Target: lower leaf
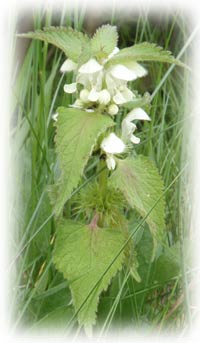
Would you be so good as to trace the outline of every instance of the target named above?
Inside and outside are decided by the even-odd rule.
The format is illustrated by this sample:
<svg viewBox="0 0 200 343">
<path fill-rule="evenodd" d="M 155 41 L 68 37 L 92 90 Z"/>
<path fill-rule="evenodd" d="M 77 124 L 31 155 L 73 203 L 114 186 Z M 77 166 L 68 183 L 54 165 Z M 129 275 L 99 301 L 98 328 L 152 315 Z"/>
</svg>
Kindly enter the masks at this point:
<svg viewBox="0 0 200 343">
<path fill-rule="evenodd" d="M 135 158 L 128 158 L 124 160 L 118 160 L 118 166 L 115 172 L 112 174 L 111 179 L 112 184 L 123 193 L 129 205 L 133 208 L 143 217 L 147 216 L 146 221 L 148 223 L 154 242 L 154 247 L 153 258 L 155 254 L 155 248 L 158 241 L 162 240 L 165 226 L 164 201 L 162 196 L 164 187 L 162 179 L 153 163 L 146 157 L 140 155 Z"/>
<path fill-rule="evenodd" d="M 92 227 L 69 220 L 62 220 L 59 224 L 55 246 L 54 255 L 54 262 L 58 270 L 63 273 L 65 278 L 69 280 L 75 311 L 78 311 L 78 318 L 79 324 L 87 328 L 94 324 L 96 320 L 96 313 L 101 292 L 107 288 L 113 276 L 121 269 L 124 258 L 124 253 L 122 252 L 117 256 L 125 240 L 124 236 L 120 230 L 106 228 Z M 94 290 L 90 293 L 94 287 Z"/>
</svg>

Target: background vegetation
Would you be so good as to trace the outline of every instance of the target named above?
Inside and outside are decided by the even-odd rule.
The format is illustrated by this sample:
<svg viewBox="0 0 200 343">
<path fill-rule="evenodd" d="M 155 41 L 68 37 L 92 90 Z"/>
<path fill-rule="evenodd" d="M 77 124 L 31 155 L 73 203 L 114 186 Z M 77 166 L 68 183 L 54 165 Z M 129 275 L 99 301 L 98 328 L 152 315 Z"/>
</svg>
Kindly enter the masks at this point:
<svg viewBox="0 0 200 343">
<path fill-rule="evenodd" d="M 47 193 L 47 186 L 53 183 L 56 163 L 54 148 L 54 137 L 55 131 L 51 118 L 58 105 L 66 106 L 72 102 L 71 96 L 63 92 L 63 84 L 70 82 L 71 75 L 61 75 L 59 69 L 65 58 L 62 52 L 51 46 L 38 41 L 28 41 L 28 45 L 23 61 L 18 67 L 13 92 L 11 131 L 13 170 L 13 180 L 16 185 L 10 213 L 13 226 L 11 243 L 12 247 L 11 280 L 12 285 L 11 296 L 12 302 L 11 311 L 13 328 L 22 327 L 27 331 L 48 327 L 65 330 L 74 313 L 67 281 L 56 270 L 52 262 L 52 250 L 54 245 L 55 229 L 53 216 Z M 101 295 L 96 326 L 101 325 L 101 335 L 114 326 L 118 330 L 122 330 L 127 326 L 133 329 L 141 326 L 160 333 L 161 329 L 185 330 L 191 321 L 192 316 L 190 304 L 189 290 L 192 270 L 187 264 L 189 232 L 185 215 L 188 211 L 187 194 L 187 163 L 183 137 L 188 117 L 188 100 L 190 96 L 190 88 L 187 69 L 149 62 L 146 66 L 149 72 L 147 77 L 134 83 L 134 88 L 138 88 L 141 94 L 147 91 L 151 94 L 152 102 L 149 112 L 151 119 L 150 123 L 140 124 L 140 133 L 141 143 L 136 147 L 136 151 L 150 157 L 154 161 L 162 176 L 166 189 L 175 178 L 177 180 L 166 193 L 166 245 L 155 262 L 150 263 L 152 242 L 147 230 L 141 228 L 136 238 L 138 257 L 140 263 L 139 272 L 143 281 L 137 284 L 124 268 L 113 280 L 108 290 Z M 80 9 L 73 12 L 65 10 L 62 14 L 42 11 L 29 15 L 34 29 L 52 25 L 67 25 L 91 34 L 103 23 L 109 23 L 118 26 L 120 48 L 144 41 L 152 42 L 172 51 L 175 57 L 182 51 L 182 59 L 187 63 L 188 59 L 186 45 L 190 33 L 185 18 L 176 13 L 170 16 L 153 17 L 139 13 L 130 14 L 123 18 L 116 10 L 111 13 L 101 13 L 98 17 Z M 17 59 L 23 43 L 17 39 L 15 59 Z M 74 328 L 77 328 L 76 320 L 73 319 Z M 137 224 L 137 216 L 133 222 L 133 226 Z M 31 28 L 23 28 L 24 32 Z"/>
</svg>

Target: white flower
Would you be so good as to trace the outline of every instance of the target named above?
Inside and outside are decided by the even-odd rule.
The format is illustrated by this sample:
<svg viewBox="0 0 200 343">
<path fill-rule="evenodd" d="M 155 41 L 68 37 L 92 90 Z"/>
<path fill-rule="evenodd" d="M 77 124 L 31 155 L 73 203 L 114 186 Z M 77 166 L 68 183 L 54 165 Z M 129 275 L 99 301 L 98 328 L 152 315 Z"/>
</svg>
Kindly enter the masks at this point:
<svg viewBox="0 0 200 343">
<path fill-rule="evenodd" d="M 98 72 L 103 69 L 103 66 L 98 63 L 94 58 L 91 58 L 89 61 L 81 66 L 78 71 L 80 72 L 78 73 L 85 74 L 92 74 Z"/>
<path fill-rule="evenodd" d="M 55 121 L 59 120 L 58 119 L 58 113 L 56 113 L 52 115 L 52 119 Z"/>
<path fill-rule="evenodd" d="M 65 84 L 64 87 L 64 91 L 67 93 L 71 94 L 76 92 L 77 88 L 76 82 L 69 84 Z"/>
<path fill-rule="evenodd" d="M 106 161 L 108 169 L 115 169 L 116 163 L 113 155 L 116 154 L 118 154 L 124 152 L 126 148 L 126 146 L 122 140 L 113 133 L 111 133 L 105 138 L 104 138 L 101 144 L 101 149 L 105 152 L 107 156 Z"/>
<path fill-rule="evenodd" d="M 108 90 L 111 95 L 114 102 L 118 105 L 131 101 L 135 96 L 133 92 L 127 87 L 127 83 L 136 79 L 139 77 L 145 76 L 147 74 L 147 70 L 139 64 L 136 62 L 127 62 L 123 64 L 118 64 L 110 67 L 106 72 L 105 76 L 105 80 L 107 87 Z"/>
<path fill-rule="evenodd" d="M 105 89 L 103 89 L 103 90 L 99 92 L 99 96 L 98 100 L 100 104 L 105 105 L 106 105 L 110 102 L 111 98 L 110 93 Z"/>
<path fill-rule="evenodd" d="M 60 73 L 61 72 L 63 73 L 72 71 L 76 70 L 78 65 L 76 65 L 78 64 L 69 59 L 67 59 L 62 65 L 60 69 Z"/>
<path fill-rule="evenodd" d="M 148 71 L 141 65 L 139 63 L 132 61 L 128 61 L 130 62 L 125 62 L 124 65 L 130 70 L 135 73 L 135 74 L 138 79 L 139 76 L 139 78 L 147 75 Z"/>
<path fill-rule="evenodd" d="M 127 88 L 127 81 L 125 80 L 121 80 L 116 78 L 108 71 L 107 70 L 105 77 L 105 83 L 106 81 L 107 88 L 114 102 L 118 105 L 131 101 L 135 96 L 131 90 Z"/>
<path fill-rule="evenodd" d="M 78 73 L 76 78 L 76 82 L 69 84 L 64 85 L 64 91 L 67 93 L 71 94 L 76 92 L 77 90 L 77 83 L 78 83 L 82 84 L 85 88 L 80 95 L 80 97 L 83 102 L 92 101 L 96 101 L 98 100 L 98 96 L 97 91 L 98 93 L 101 89 L 102 85 L 102 74 L 101 70 L 103 69 L 103 66 L 98 63 L 95 59 L 91 59 L 86 63 L 84 64 L 79 68 Z M 61 69 L 65 71 L 66 70 L 74 70 L 75 66 L 74 62 L 70 60 L 66 60 Z M 76 68 L 77 70 L 77 66 L 76 64 Z"/>
<path fill-rule="evenodd" d="M 84 102 L 89 101 L 95 102 L 98 101 L 99 97 L 99 92 L 101 91 L 102 87 L 103 73 L 102 68 L 103 70 L 103 66 L 98 63 L 94 58 L 93 58 L 88 61 L 88 62 L 84 64 L 79 68 L 78 73 L 76 80 L 76 82 L 82 84 L 84 87 L 84 91 L 88 91 L 87 98 L 86 100 L 86 92 L 81 91 L 82 93 L 81 98 Z"/>
<path fill-rule="evenodd" d="M 126 143 L 129 139 L 132 143 L 137 144 L 140 142 L 140 139 L 134 135 L 133 134 L 133 133 L 137 127 L 136 126 L 136 125 L 132 123 L 132 121 L 137 119 L 140 120 L 146 120 L 150 121 L 151 120 L 150 118 L 145 111 L 141 108 L 136 108 L 129 112 L 125 119 L 123 119 L 122 124 L 122 140 Z"/>
<path fill-rule="evenodd" d="M 118 113 L 119 109 L 117 105 L 115 104 L 111 104 L 108 108 L 108 113 L 111 115 L 116 115 Z"/>
<path fill-rule="evenodd" d="M 92 90 L 90 89 L 94 88 L 98 91 L 100 91 L 102 88 L 103 75 L 103 71 L 101 70 L 99 71 L 94 73 L 90 73 L 86 74 L 78 73 L 76 80 L 76 82 L 81 84 L 83 85 L 85 89 Z"/>
<path fill-rule="evenodd" d="M 120 105 L 130 101 L 133 100 L 133 99 L 135 96 L 132 91 L 125 86 L 121 86 L 119 89 L 113 97 L 113 101 L 118 105 Z"/>
<path fill-rule="evenodd" d="M 135 80 L 137 77 L 136 72 L 135 74 L 134 70 L 128 69 L 126 66 L 119 64 L 112 66 L 109 71 L 111 75 L 115 78 L 122 80 L 129 81 Z"/>
</svg>

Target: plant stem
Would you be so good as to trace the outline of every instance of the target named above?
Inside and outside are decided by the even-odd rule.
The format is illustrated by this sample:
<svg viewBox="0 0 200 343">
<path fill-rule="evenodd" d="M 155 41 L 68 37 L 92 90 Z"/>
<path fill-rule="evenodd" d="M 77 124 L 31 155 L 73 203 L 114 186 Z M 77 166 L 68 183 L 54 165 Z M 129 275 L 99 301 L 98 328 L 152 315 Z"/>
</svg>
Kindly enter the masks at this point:
<svg viewBox="0 0 200 343">
<path fill-rule="evenodd" d="M 104 167 L 106 167 L 106 163 L 105 160 L 101 159 L 99 165 L 99 169 L 102 170 L 102 171 L 99 176 L 99 184 L 101 191 L 103 201 L 105 198 L 106 193 L 107 189 L 107 184 L 108 172 L 107 168 Z M 103 169 L 104 168 L 106 169 Z"/>
<path fill-rule="evenodd" d="M 107 190 L 107 186 L 108 170 L 107 171 L 106 163 L 104 159 L 100 159 L 100 162 L 98 166 L 98 170 L 101 170 L 101 173 L 99 175 L 99 180 L 98 178 L 99 183 L 99 187 L 101 192 L 101 197 L 103 205 L 104 206 L 105 199 Z M 102 214 L 99 219 L 98 221 L 98 225 L 101 227 L 104 227 L 104 216 L 102 211 Z"/>
</svg>

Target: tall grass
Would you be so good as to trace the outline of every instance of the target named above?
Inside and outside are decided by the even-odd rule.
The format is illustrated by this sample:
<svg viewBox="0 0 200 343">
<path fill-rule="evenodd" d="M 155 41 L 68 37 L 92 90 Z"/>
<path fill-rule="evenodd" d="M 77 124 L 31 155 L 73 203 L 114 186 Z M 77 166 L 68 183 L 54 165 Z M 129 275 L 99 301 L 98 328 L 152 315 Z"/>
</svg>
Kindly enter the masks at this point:
<svg viewBox="0 0 200 343">
<path fill-rule="evenodd" d="M 51 208 L 46 190 L 48 185 L 53 183 L 56 170 L 56 158 L 54 150 L 54 130 L 51 118 L 58 105 L 68 106 L 73 99 L 63 92 L 63 84 L 70 81 L 71 76 L 67 75 L 60 76 L 59 69 L 64 59 L 63 54 L 55 48 L 39 41 L 30 41 L 23 63 L 19 66 L 13 93 L 13 113 L 11 127 L 12 155 L 14 168 L 13 176 L 16 185 L 16 189 L 11 207 L 11 215 L 13 224 L 12 237 L 12 259 L 10 267 L 12 278 L 12 327 L 17 328 L 23 326 L 25 331 L 49 326 L 66 328 L 74 314 L 68 283 L 56 270 L 52 262 L 52 252 L 55 236 L 55 226 Z M 149 72 L 148 77 L 137 82 L 137 86 L 141 93 L 150 92 L 152 99 L 150 112 L 151 122 L 140 128 L 141 143 L 137 146 L 136 151 L 150 157 L 156 164 L 164 180 L 166 190 L 166 246 L 174 246 L 180 242 L 178 253 L 182 262 L 182 271 L 174 277 L 155 283 L 153 277 L 155 265 L 147 262 L 150 245 L 149 240 L 145 236 L 138 249 L 145 251 L 145 258 L 140 260 L 143 279 L 140 285 L 135 282 L 125 268 L 113 280 L 108 290 L 101 295 L 98 311 L 97 326 L 101 325 L 100 335 L 105 334 L 113 325 L 120 330 L 127 325 L 134 329 L 143 325 L 151 330 L 167 328 L 177 329 L 185 327 L 191 317 L 188 283 L 188 277 L 193 272 L 188 269 L 184 258 L 185 254 L 184 238 L 189 236 L 188 228 L 184 224 L 184 211 L 188 205 L 183 196 L 180 202 L 180 192 L 187 188 L 187 180 L 184 173 L 187 167 L 184 152 L 184 141 L 183 136 L 188 118 L 189 78 L 187 70 L 156 63 L 147 64 Z M 145 41 L 156 43 L 172 51 L 176 57 L 182 50 L 182 56 L 186 62 L 188 57 L 186 42 L 190 36 L 184 18 L 176 13 L 168 17 L 161 15 L 160 20 L 140 14 L 132 18 L 122 18 L 114 11 L 102 21 L 117 25 L 120 37 L 119 44 L 121 48 L 134 43 Z M 54 17 L 52 12 L 47 13 L 39 11 L 32 16 L 34 30 L 51 25 L 61 25 L 72 26 L 80 30 L 94 31 L 95 25 L 84 10 L 77 9 L 73 12 L 63 11 L 62 16 Z M 76 319 L 72 320 L 76 328 Z"/>
</svg>

